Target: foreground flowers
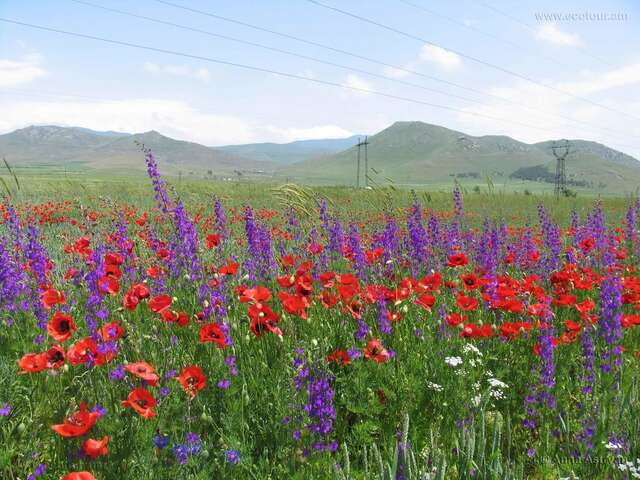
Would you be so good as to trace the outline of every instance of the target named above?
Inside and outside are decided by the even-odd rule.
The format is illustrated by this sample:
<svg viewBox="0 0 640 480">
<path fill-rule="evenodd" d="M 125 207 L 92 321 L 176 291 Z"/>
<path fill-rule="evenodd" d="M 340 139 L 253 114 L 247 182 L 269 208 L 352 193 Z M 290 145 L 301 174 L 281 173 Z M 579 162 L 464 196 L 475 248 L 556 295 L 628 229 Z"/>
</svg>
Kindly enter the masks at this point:
<svg viewBox="0 0 640 480">
<path fill-rule="evenodd" d="M 90 412 L 88 411 L 85 403 L 81 402 L 78 410 L 64 420 L 62 424 L 53 425 L 52 429 L 62 437 L 69 438 L 82 436 L 89 432 L 96 422 L 99 416 L 99 412 Z"/>
</svg>

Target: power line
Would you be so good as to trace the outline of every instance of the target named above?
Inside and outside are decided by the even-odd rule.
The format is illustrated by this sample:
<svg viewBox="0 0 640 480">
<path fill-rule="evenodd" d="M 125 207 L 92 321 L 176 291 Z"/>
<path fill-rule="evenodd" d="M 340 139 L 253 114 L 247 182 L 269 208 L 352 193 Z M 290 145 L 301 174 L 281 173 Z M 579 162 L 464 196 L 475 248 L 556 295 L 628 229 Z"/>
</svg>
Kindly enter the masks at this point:
<svg viewBox="0 0 640 480">
<path fill-rule="evenodd" d="M 478 58 L 460 51 L 446 47 L 434 42 L 413 34 L 400 30 L 396 28 L 362 16 L 321 2 L 317 0 L 303 0 L 318 6 L 378 27 L 416 41 L 446 50 L 468 60 L 517 78 L 524 80 L 528 82 L 551 90 L 564 95 L 571 97 L 601 108 L 636 119 L 640 118 L 630 114 L 599 103 L 556 87 L 552 85 L 536 80 L 528 76 L 490 62 Z"/>
<path fill-rule="evenodd" d="M 374 95 L 382 97 L 444 110 L 492 120 L 511 125 L 518 125 L 541 131 L 555 131 L 554 129 L 536 126 L 526 123 L 493 116 L 449 106 L 441 105 L 412 98 L 334 82 L 261 67 L 233 62 L 197 55 L 123 41 L 49 27 L 0 17 L 0 21 L 33 29 L 102 42 L 110 44 L 188 58 L 228 66 L 265 73 L 273 74 L 282 77 L 310 82 Z"/>
<path fill-rule="evenodd" d="M 537 32 L 536 28 L 530 24 L 499 9 L 481 0 L 477 0 L 477 3 L 486 8 L 493 11 L 515 23 L 517 23 L 536 34 Z M 618 66 L 598 56 L 592 54 L 583 47 L 577 46 L 578 49 L 585 55 L 600 62 L 612 67 L 616 67 Z"/>
<path fill-rule="evenodd" d="M 219 15 L 215 13 L 177 4 L 167 0 L 152 0 L 158 3 L 223 21 L 284 38 L 331 51 L 406 73 L 428 79 L 487 97 L 493 98 L 549 117 L 556 117 L 577 124 L 583 125 L 598 130 L 606 131 L 625 139 L 630 136 L 606 127 L 602 127 L 561 114 L 551 114 L 517 101 L 498 95 L 486 92 L 433 76 L 425 74 L 400 66 L 384 62 L 379 60 L 310 40 L 245 22 L 241 20 Z M 481 103 L 477 100 L 471 99 L 433 89 L 432 90 L 438 93 L 471 102 Z M 286 52 L 300 57 L 309 59 L 312 57 Z M 358 69 L 359 72 L 380 76 L 380 75 Z M 87 1 L 73 0 L 80 3 L 89 4 Z M 402 82 L 410 86 L 418 86 L 409 82 Z M 313 59 L 320 62 L 327 63 L 323 60 Z M 417 88 L 428 89 L 427 87 L 420 86 Z M 272 49 L 282 53 L 281 49 Z M 391 80 L 388 76 L 382 77 Z M 256 45 L 253 41 L 248 43 Z M 341 66 L 339 68 L 351 68 Z"/>
<path fill-rule="evenodd" d="M 96 4 L 83 0 L 68 0 L 76 3 L 135 18 L 143 19 L 152 22 L 206 35 L 213 37 L 283 54 L 318 63 L 386 80 L 403 85 L 421 89 L 480 105 L 487 106 L 479 100 L 450 93 L 445 91 L 432 88 L 419 84 L 402 80 L 386 75 L 380 74 L 355 67 L 340 64 L 315 57 L 290 51 L 275 47 L 268 46 L 263 44 L 225 35 L 164 20 L 133 13 Z"/>
<path fill-rule="evenodd" d="M 520 50 L 543 59 L 547 61 L 566 68 L 569 65 L 564 61 L 561 62 L 552 57 L 540 53 L 534 50 L 484 30 L 478 28 L 474 26 L 458 20 L 455 18 L 442 13 L 437 12 L 420 4 L 415 3 L 409 0 L 397 0 L 400 2 L 413 7 L 435 17 L 443 19 L 451 23 L 472 31 L 507 45 L 515 49 Z"/>
<path fill-rule="evenodd" d="M 272 74 L 288 78 L 300 80 L 361 92 L 383 97 L 435 108 L 493 120 L 509 124 L 513 124 L 543 131 L 552 131 L 552 129 L 537 126 L 517 121 L 504 119 L 481 113 L 433 103 L 379 91 L 334 82 L 250 65 L 222 60 L 209 57 L 192 54 L 118 40 L 70 31 L 8 19 L 0 17 L 0 21 L 12 24 L 49 32 L 123 46 L 188 58 L 223 65 L 249 70 Z"/>
</svg>

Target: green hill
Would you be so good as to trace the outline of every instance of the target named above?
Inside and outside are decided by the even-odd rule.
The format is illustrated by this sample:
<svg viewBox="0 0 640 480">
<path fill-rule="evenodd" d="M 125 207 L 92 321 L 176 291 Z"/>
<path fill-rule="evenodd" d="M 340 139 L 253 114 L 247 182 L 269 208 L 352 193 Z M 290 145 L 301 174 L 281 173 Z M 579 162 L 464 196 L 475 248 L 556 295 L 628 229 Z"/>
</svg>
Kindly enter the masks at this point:
<svg viewBox="0 0 640 480">
<path fill-rule="evenodd" d="M 552 141 L 535 144 L 526 144 L 505 136 L 474 136 L 442 127 L 421 122 L 397 122 L 369 138 L 368 151 L 370 174 L 378 179 L 387 179 L 398 185 L 413 185 L 451 183 L 453 178 L 467 182 L 484 183 L 487 175 L 495 182 L 514 182 L 529 180 L 545 183 L 543 176 L 535 178 L 519 178 L 517 173 L 532 167 L 543 169 L 553 175 L 555 171 L 555 158 L 551 151 Z M 571 142 L 573 152 L 566 160 L 567 177 L 577 185 L 602 191 L 634 191 L 640 181 L 640 163 L 634 158 L 595 142 L 576 140 Z M 277 172 L 290 178 L 312 183 L 354 185 L 355 181 L 357 148 L 353 147 L 342 152 L 280 168 Z"/>
</svg>

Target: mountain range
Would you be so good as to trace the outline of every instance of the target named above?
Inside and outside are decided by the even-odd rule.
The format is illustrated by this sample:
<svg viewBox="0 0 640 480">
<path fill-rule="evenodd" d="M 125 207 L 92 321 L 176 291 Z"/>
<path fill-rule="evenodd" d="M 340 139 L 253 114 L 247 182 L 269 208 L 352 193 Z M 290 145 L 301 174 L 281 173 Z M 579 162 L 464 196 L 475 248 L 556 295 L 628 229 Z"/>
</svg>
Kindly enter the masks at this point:
<svg viewBox="0 0 640 480">
<path fill-rule="evenodd" d="M 305 140 L 283 144 L 265 143 L 211 147 L 170 138 L 155 131 L 133 134 L 112 131 L 102 132 L 77 127 L 29 126 L 0 136 L 0 156 L 6 157 L 10 164 L 19 168 L 63 168 L 67 170 L 127 173 L 141 172 L 145 168 L 139 143 L 152 149 L 162 170 L 168 174 L 183 174 L 198 177 L 260 177 L 277 181 L 288 179 L 302 183 L 354 185 L 355 178 L 358 136 L 339 139 Z M 473 136 L 439 126 L 416 121 L 397 122 L 369 138 L 368 153 L 369 175 L 373 181 L 409 185 L 452 183 L 452 177 L 462 182 L 484 183 L 487 177 L 499 182 L 535 182 L 546 184 L 553 181 L 556 161 L 552 151 L 553 141 L 527 144 L 505 136 Z M 598 143 L 584 140 L 571 140 L 566 166 L 569 187 L 593 189 L 604 192 L 633 192 L 640 184 L 640 162 L 633 157 Z"/>
</svg>

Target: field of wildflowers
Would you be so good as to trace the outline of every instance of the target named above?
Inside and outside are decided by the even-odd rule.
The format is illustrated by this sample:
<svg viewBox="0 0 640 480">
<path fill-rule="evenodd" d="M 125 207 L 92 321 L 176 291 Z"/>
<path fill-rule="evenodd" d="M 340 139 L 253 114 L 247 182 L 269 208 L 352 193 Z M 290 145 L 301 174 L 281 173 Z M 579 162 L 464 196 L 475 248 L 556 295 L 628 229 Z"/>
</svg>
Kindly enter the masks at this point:
<svg viewBox="0 0 640 480">
<path fill-rule="evenodd" d="M 599 202 L 566 215 L 540 203 L 536 211 L 509 211 L 482 218 L 469 214 L 459 187 L 444 209 L 435 209 L 417 195 L 402 205 L 384 202 L 357 214 L 328 197 L 289 189 L 289 207 L 275 202 L 229 206 L 221 197 L 202 197 L 188 205 L 159 173 L 153 153 L 144 151 L 154 203 L 126 197 L 39 201 L 4 201 L 0 206 L 0 477 L 4 479 L 383 479 L 640 478 L 638 376 L 640 341 L 639 204 L 620 200 L 613 214 Z"/>
</svg>

